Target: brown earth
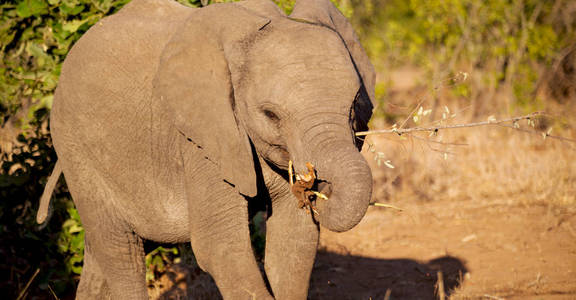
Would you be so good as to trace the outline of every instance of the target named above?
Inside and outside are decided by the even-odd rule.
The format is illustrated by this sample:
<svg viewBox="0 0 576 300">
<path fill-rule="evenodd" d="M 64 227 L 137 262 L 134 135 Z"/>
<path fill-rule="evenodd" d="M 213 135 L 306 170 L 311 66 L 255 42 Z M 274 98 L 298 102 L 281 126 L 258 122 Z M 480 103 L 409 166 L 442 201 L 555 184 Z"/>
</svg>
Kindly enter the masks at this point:
<svg viewBox="0 0 576 300">
<path fill-rule="evenodd" d="M 576 214 L 559 211 L 549 207 L 539 206 L 526 207 L 497 201 L 479 204 L 469 201 L 451 202 L 403 203 L 404 212 L 386 211 L 373 206 L 360 225 L 349 232 L 339 234 L 323 231 L 321 237 L 321 249 L 312 278 L 310 299 L 384 299 L 388 289 L 391 293 L 390 299 L 436 299 L 437 274 L 441 270 L 447 294 L 452 294 L 452 299 L 576 299 Z"/>
</svg>

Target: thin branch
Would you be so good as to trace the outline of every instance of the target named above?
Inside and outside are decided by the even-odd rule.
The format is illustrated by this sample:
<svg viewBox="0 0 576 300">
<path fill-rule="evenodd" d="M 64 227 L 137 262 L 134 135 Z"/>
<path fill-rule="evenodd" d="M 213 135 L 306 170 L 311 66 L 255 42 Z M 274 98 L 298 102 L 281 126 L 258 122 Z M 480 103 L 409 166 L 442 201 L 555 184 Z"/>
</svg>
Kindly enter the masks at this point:
<svg viewBox="0 0 576 300">
<path fill-rule="evenodd" d="M 390 204 L 381 203 L 373 202 L 375 203 L 370 203 L 370 206 L 372 206 L 388 208 L 394 209 L 400 211 L 404 211 L 404 209 L 398 207 Z"/>
<path fill-rule="evenodd" d="M 54 298 L 54 299 L 59 300 L 61 299 L 56 295 L 56 294 L 49 284 L 48 283 L 48 287 L 50 291 Z"/>
<path fill-rule="evenodd" d="M 545 132 L 540 132 L 532 130 L 528 130 L 520 128 L 516 128 L 512 126 L 508 125 L 497 124 L 501 127 L 509 128 L 523 132 L 534 134 L 537 134 L 543 136 L 544 138 L 548 138 L 557 139 L 563 141 L 576 143 L 576 140 L 560 136 L 551 135 Z"/>
<path fill-rule="evenodd" d="M 355 133 L 356 136 L 363 136 L 394 133 L 400 136 L 416 132 L 437 132 L 444 129 L 467 128 L 494 125 L 511 128 L 517 130 L 541 135 L 545 138 L 557 139 L 562 141 L 576 143 L 576 140 L 564 137 L 551 135 L 546 132 L 542 132 L 532 131 L 502 124 L 510 122 L 515 123 L 522 120 L 530 120 L 538 116 L 544 115 L 544 112 L 534 112 L 527 115 L 499 120 L 494 119 L 486 121 L 473 123 L 459 124 L 425 127 L 401 128 L 396 128 L 379 130 L 363 131 Z M 414 137 L 416 136 L 412 135 L 410 136 Z"/>
<path fill-rule="evenodd" d="M 396 128 L 388 129 L 357 132 L 355 136 L 362 136 L 380 134 L 384 134 L 395 133 L 399 135 L 402 135 L 406 133 L 417 132 L 436 132 L 440 130 L 446 129 L 463 128 L 476 127 L 490 125 L 497 125 L 502 123 L 511 122 L 517 122 L 521 120 L 529 120 L 538 115 L 542 115 L 542 112 L 535 112 L 528 115 L 499 120 L 490 120 L 481 122 L 461 124 L 446 125 L 430 127 L 417 127 L 401 129 Z"/>
<path fill-rule="evenodd" d="M 21 289 L 21 293 L 20 291 L 18 298 L 17 296 L 17 300 L 20 300 L 24 298 L 24 296 L 26 293 L 32 282 L 36 277 L 40 271 L 40 268 L 38 268 L 33 275 L 29 280 L 22 291 Z"/>
<path fill-rule="evenodd" d="M 426 99 L 424 98 L 422 98 L 412 111 L 410 113 L 407 117 L 402 123 L 399 127 L 399 128 L 403 128 L 404 126 L 408 121 L 411 117 L 418 109 L 422 104 L 422 103 L 426 101 Z M 356 134 L 357 136 L 359 135 L 357 134 Z"/>
<path fill-rule="evenodd" d="M 470 144 L 464 143 L 456 143 L 437 141 L 433 140 L 424 138 L 414 135 L 410 135 L 410 137 L 426 142 L 434 143 L 449 146 L 467 146 Z"/>
</svg>

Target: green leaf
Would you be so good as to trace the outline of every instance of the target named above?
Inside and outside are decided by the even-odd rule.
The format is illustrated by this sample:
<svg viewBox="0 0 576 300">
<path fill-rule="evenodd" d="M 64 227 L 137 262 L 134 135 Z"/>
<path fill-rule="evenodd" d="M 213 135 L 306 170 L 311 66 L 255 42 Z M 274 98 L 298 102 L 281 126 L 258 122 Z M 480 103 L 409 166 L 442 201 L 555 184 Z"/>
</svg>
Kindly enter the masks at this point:
<svg viewBox="0 0 576 300">
<path fill-rule="evenodd" d="M 44 50 L 41 46 L 35 43 L 28 43 L 26 47 L 26 52 L 28 55 L 36 58 L 36 62 L 38 66 L 38 67 L 42 68 L 47 62 L 50 59 Z"/>
<path fill-rule="evenodd" d="M 80 13 L 84 10 L 84 5 L 79 4 L 79 6 L 77 2 L 70 2 L 64 1 L 59 7 L 60 12 L 64 14 L 65 15 L 70 15 L 74 16 L 79 14 Z"/>
<path fill-rule="evenodd" d="M 75 233 L 77 233 L 83 231 L 83 228 L 77 224 L 72 225 L 69 229 L 68 232 L 72 234 Z"/>
<path fill-rule="evenodd" d="M 81 26 L 90 20 L 92 18 L 86 18 L 88 19 L 80 20 L 75 20 L 68 22 L 67 22 L 62 26 L 63 30 L 73 33 L 77 31 L 80 27 Z"/>
<path fill-rule="evenodd" d="M 77 254 L 79 254 L 83 253 L 84 247 L 84 236 L 83 234 L 74 235 L 70 243 L 70 252 Z"/>
<path fill-rule="evenodd" d="M 66 229 L 67 228 L 71 227 L 76 224 L 76 221 L 72 219 L 70 219 L 66 220 L 63 224 L 62 227 Z"/>
<path fill-rule="evenodd" d="M 42 0 L 22 0 L 18 5 L 16 9 L 17 11 L 18 16 L 22 18 L 26 18 L 32 16 L 37 16 L 47 12 L 48 4 Z"/>
<path fill-rule="evenodd" d="M 74 256 L 70 258 L 68 262 L 68 265 L 71 271 L 76 274 L 81 274 L 82 270 L 82 265 L 79 263 L 82 263 L 83 259 L 83 257 L 79 256 Z"/>
</svg>

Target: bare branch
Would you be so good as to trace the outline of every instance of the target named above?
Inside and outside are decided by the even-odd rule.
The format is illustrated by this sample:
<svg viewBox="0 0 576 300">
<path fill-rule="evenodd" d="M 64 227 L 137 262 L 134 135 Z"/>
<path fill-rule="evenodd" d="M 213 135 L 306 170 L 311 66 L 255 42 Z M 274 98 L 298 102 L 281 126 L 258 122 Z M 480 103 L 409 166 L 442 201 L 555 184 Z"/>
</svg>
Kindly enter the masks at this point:
<svg viewBox="0 0 576 300">
<path fill-rule="evenodd" d="M 494 125 L 505 127 L 509 127 L 518 130 L 540 134 L 544 135 L 548 138 L 558 139 L 563 141 L 576 142 L 576 140 L 571 139 L 559 136 L 556 136 L 545 133 L 534 132 L 520 129 L 515 127 L 506 126 L 500 124 L 510 122 L 515 123 L 522 120 L 529 120 L 544 113 L 540 112 L 535 112 L 530 114 L 522 116 L 498 120 L 491 120 L 480 122 L 461 124 L 446 125 L 429 127 L 397 128 L 379 130 L 363 131 L 355 133 L 356 136 L 363 136 L 394 133 L 400 136 L 406 134 L 416 132 L 437 132 L 444 129 L 466 128 L 475 127 Z"/>
<path fill-rule="evenodd" d="M 414 135 L 409 135 L 410 137 L 426 142 L 444 145 L 449 146 L 467 146 L 470 144 L 464 143 L 456 143 L 437 141 L 433 140 L 424 138 Z"/>
<path fill-rule="evenodd" d="M 530 120 L 538 116 L 544 115 L 544 112 L 534 112 L 527 115 L 515 117 L 499 120 L 493 119 L 481 122 L 461 124 L 445 125 L 428 127 L 396 128 L 379 130 L 363 131 L 354 133 L 357 136 L 363 136 L 394 133 L 400 136 L 415 132 L 437 132 L 444 129 L 466 128 L 475 127 L 495 125 L 504 127 L 508 127 L 516 130 L 533 133 L 541 134 L 546 138 L 557 139 L 563 141 L 576 143 L 576 140 L 564 137 L 551 135 L 546 132 L 541 132 L 531 131 L 511 126 L 501 125 L 507 122 L 515 123 L 522 120 Z"/>
<path fill-rule="evenodd" d="M 576 140 L 560 136 L 552 135 L 548 133 L 544 132 L 540 132 L 532 130 L 528 130 L 520 128 L 516 128 L 512 126 L 499 124 L 498 126 L 502 127 L 509 128 L 523 132 L 534 134 L 537 134 L 542 136 L 545 138 L 557 139 L 563 141 L 576 143 Z"/>
<path fill-rule="evenodd" d="M 481 122 L 461 124 L 446 125 L 430 127 L 422 127 L 404 128 L 397 129 L 397 128 L 381 130 L 377 130 L 357 132 L 355 136 L 362 136 L 380 134 L 397 133 L 395 134 L 401 135 L 406 133 L 417 132 L 436 132 L 440 130 L 446 129 L 463 128 L 476 127 L 490 125 L 497 125 L 502 123 L 511 122 L 517 122 L 521 120 L 529 120 L 532 118 L 544 114 L 540 112 L 535 112 L 528 115 L 499 120 L 490 120 Z"/>
</svg>

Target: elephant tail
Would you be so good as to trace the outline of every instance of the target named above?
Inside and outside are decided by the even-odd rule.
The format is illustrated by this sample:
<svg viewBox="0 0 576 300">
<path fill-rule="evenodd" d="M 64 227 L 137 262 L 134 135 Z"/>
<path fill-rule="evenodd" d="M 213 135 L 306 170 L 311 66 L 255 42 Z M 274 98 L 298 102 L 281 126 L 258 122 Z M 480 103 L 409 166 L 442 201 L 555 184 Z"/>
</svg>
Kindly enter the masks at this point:
<svg viewBox="0 0 576 300">
<path fill-rule="evenodd" d="M 45 222 L 47 217 L 50 206 L 50 202 L 52 194 L 60 176 L 62 173 L 62 166 L 60 161 L 57 161 L 51 175 L 50 176 L 46 185 L 43 193 L 40 200 L 40 205 L 38 211 L 36 220 L 39 225 Z"/>
</svg>

